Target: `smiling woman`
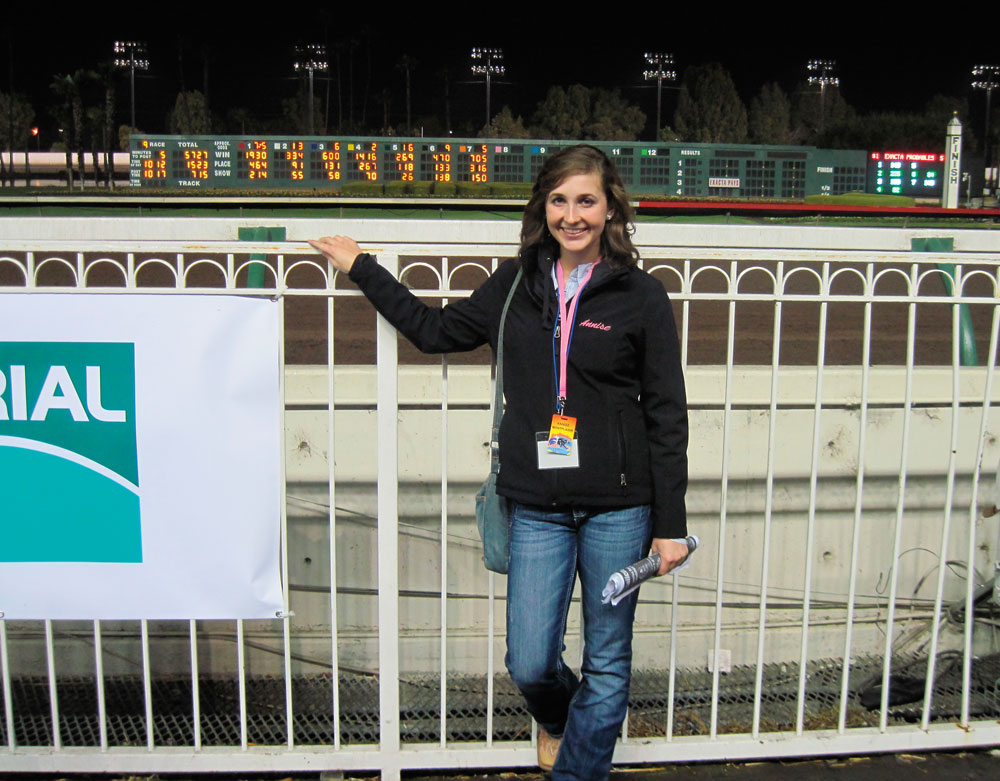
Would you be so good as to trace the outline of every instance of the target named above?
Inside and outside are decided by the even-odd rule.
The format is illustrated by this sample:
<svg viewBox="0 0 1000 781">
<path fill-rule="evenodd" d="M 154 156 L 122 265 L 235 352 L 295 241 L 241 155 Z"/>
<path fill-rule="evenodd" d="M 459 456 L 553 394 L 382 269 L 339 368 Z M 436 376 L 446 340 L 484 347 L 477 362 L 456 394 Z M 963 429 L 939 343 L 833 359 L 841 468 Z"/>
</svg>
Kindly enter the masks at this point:
<svg viewBox="0 0 1000 781">
<path fill-rule="evenodd" d="M 612 218 L 614 212 L 609 209 L 600 178 L 596 173 L 571 175 L 556 188 L 546 198 L 546 221 L 549 231 L 561 247 L 560 261 L 566 273 L 582 263 L 592 263 L 599 258 L 601 250 L 601 238 L 607 221 Z"/>
<path fill-rule="evenodd" d="M 545 162 L 524 212 L 518 259 L 504 263 L 472 296 L 436 310 L 423 304 L 348 237 L 327 237 L 311 243 L 339 270 L 347 273 L 379 311 L 420 349 L 429 352 L 467 351 L 487 342 L 497 352 L 501 313 L 512 289 L 503 338 L 503 383 L 506 405 L 500 429 L 497 492 L 509 501 L 510 549 L 507 595 L 507 666 L 539 726 L 538 763 L 556 779 L 605 779 L 609 774 L 615 742 L 627 709 L 636 592 L 615 606 L 602 604 L 602 590 L 610 575 L 652 551 L 660 556 L 660 575 L 673 568 L 687 555 L 685 496 L 687 481 L 687 422 L 685 390 L 671 305 L 661 284 L 637 268 L 638 253 L 632 243 L 631 209 L 617 170 L 599 149 L 583 145 L 562 150 Z M 576 578 L 580 577 L 584 622 L 583 674 L 579 677 L 562 659 L 567 613 Z"/>
<path fill-rule="evenodd" d="M 525 208 L 522 222 L 520 259 L 530 264 L 531 260 L 525 253 L 525 249 L 543 247 L 554 255 L 572 254 L 576 247 L 563 245 L 559 239 L 562 226 L 574 228 L 579 232 L 585 222 L 589 229 L 584 233 L 597 239 L 598 253 L 604 262 L 623 267 L 636 265 L 639 255 L 631 241 L 634 215 L 623 183 L 615 167 L 602 151 L 589 145 L 578 145 L 562 151 L 547 160 L 533 186 L 531 198 Z M 572 231 L 567 231 L 563 238 L 570 238 Z M 571 197 L 577 202 L 571 206 L 568 202 Z M 594 257 L 582 262 L 593 262 Z"/>
</svg>

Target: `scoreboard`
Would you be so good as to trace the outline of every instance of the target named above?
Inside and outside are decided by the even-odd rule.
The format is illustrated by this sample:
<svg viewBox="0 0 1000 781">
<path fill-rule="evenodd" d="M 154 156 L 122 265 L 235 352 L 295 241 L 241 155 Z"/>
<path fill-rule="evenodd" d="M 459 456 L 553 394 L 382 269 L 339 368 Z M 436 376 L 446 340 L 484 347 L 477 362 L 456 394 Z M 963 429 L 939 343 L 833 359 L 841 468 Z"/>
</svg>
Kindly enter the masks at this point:
<svg viewBox="0 0 1000 781">
<path fill-rule="evenodd" d="M 140 136 L 132 138 L 130 176 L 132 186 L 144 187 L 199 188 L 339 187 L 348 182 L 363 181 L 379 182 L 396 181 L 463 182 L 487 183 L 494 180 L 489 174 L 487 143 L 445 140 L 347 139 L 321 138 Z"/>
<path fill-rule="evenodd" d="M 888 152 L 873 152 L 869 153 L 867 191 L 871 193 L 940 198 L 943 191 L 945 160 L 945 154 L 924 152 Z"/>
<path fill-rule="evenodd" d="M 545 160 L 561 149 L 579 143 L 571 140 L 305 136 L 135 136 L 131 138 L 130 183 L 138 188 L 269 190 L 372 190 L 353 185 L 364 182 L 379 187 L 402 182 L 386 191 L 399 194 L 408 190 L 404 183 L 425 183 L 413 192 L 455 195 L 457 185 L 533 184 Z M 803 146 L 782 146 L 594 141 L 614 163 L 630 193 L 694 197 L 799 199 L 812 194 L 837 194 L 854 191 L 893 192 L 890 179 L 906 180 L 903 194 L 940 195 L 940 190 L 925 183 L 933 178 L 940 182 L 943 155 L 910 153 L 870 153 L 858 150 L 824 150 Z M 875 163 L 882 164 L 893 176 L 875 175 Z M 905 166 L 907 177 L 895 177 Z"/>
</svg>

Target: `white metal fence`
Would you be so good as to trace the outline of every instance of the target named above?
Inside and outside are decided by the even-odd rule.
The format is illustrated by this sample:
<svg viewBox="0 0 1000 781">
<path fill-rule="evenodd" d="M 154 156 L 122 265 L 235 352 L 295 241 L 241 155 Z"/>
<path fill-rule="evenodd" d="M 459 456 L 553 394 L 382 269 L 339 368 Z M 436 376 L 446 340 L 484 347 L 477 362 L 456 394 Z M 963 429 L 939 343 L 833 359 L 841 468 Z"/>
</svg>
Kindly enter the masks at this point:
<svg viewBox="0 0 1000 781">
<path fill-rule="evenodd" d="M 705 542 L 688 572 L 644 586 L 637 617 L 632 705 L 615 761 L 635 763 L 942 748 L 1000 743 L 1000 614 L 979 597 L 994 576 L 998 516 L 989 515 L 1000 445 L 994 412 L 1000 263 L 989 232 L 643 225 L 638 236 L 646 269 L 664 281 L 676 306 L 691 407 L 690 525 Z M 0 769 L 15 771 L 233 771 L 375 769 L 392 778 L 404 769 L 533 765 L 533 728 L 503 671 L 503 582 L 478 564 L 470 497 L 487 468 L 489 369 L 483 355 L 420 362 L 384 322 L 373 318 L 355 290 L 308 253 L 301 240 L 323 233 L 350 233 L 378 252 L 382 263 L 430 301 L 460 297 L 512 252 L 517 226 L 510 223 L 286 220 L 288 243 L 240 244 L 232 239 L 246 220 L 0 220 L 0 291 L 282 296 L 286 505 L 283 517 L 283 574 L 291 615 L 276 621 L 11 622 L 0 619 Z M 954 237 L 954 251 L 932 254 L 911 252 L 913 238 Z M 251 253 L 261 253 L 268 268 L 263 288 L 246 289 Z M 569 659 L 579 653 L 579 617 L 569 627 Z"/>
</svg>

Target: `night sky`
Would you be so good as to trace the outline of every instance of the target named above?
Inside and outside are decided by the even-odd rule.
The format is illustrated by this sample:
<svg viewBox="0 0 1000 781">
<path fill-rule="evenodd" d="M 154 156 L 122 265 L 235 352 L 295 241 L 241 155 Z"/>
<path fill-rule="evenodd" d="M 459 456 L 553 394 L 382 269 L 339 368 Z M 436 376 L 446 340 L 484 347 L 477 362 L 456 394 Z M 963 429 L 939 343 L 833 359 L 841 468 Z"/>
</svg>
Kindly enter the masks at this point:
<svg viewBox="0 0 1000 781">
<path fill-rule="evenodd" d="M 877 19 L 788 23 L 759 14 L 728 15 L 633 11 L 619 19 L 558 5 L 540 19 L 539 7 L 500 14 L 509 21 L 456 28 L 450 21 L 462 17 L 457 5 L 435 22 L 429 12 L 410 20 L 405 14 L 379 11 L 368 28 L 344 25 L 346 19 L 360 17 L 365 7 L 340 5 L 325 22 L 318 12 L 194 12 L 152 4 L 123 6 L 131 15 L 102 12 L 100 19 L 78 8 L 57 27 L 54 19 L 40 34 L 36 17 L 6 10 L 0 27 L 6 56 L 0 79 L 0 89 L 29 95 L 42 129 L 55 127 L 49 111 L 55 100 L 49 86 L 55 74 L 95 68 L 108 59 L 114 38 L 143 40 L 148 44 L 150 71 L 137 80 L 137 124 L 146 132 L 165 132 L 167 114 L 180 88 L 202 89 L 207 51 L 211 109 L 220 116 L 240 106 L 260 118 L 274 120 L 281 116 L 281 99 L 293 96 L 299 83 L 291 70 L 294 43 L 345 42 L 353 34 L 359 42 L 354 55 L 355 120 L 360 120 L 367 67 L 371 68 L 366 120 L 373 128 L 382 124 L 381 91 L 391 94 L 390 124 L 405 125 L 404 81 L 395 64 L 404 53 L 419 61 L 413 75 L 413 117 L 443 116 L 442 70 L 450 73 L 452 125 L 457 130 L 480 127 L 485 119 L 485 87 L 469 73 L 471 46 L 502 46 L 507 73 L 493 85 L 493 114 L 505 104 L 527 121 L 551 84 L 617 87 L 650 117 L 647 133 L 651 132 L 656 103 L 655 90 L 642 82 L 645 49 L 673 52 L 680 76 L 686 66 L 718 60 L 731 72 L 746 105 L 766 81 L 777 81 L 788 93 L 804 78 L 806 60 L 817 57 L 837 59 L 842 94 L 857 110 L 918 110 L 936 93 L 969 97 L 974 113 L 982 112 L 983 93 L 969 90 L 970 69 L 975 63 L 1000 61 L 1000 48 L 989 43 L 989 31 L 974 22 L 946 42 L 943 23 L 906 21 L 893 33 L 891 13 Z M 128 86 L 123 74 L 118 87 L 118 122 L 127 123 Z M 344 118 L 348 117 L 348 56 L 341 57 Z M 677 91 L 664 91 L 663 124 L 670 123 Z M 336 81 L 332 82 L 331 124 L 336 125 Z M 317 80 L 316 95 L 324 95 L 327 86 Z M 137 8 L 149 18 L 136 22 Z"/>
</svg>

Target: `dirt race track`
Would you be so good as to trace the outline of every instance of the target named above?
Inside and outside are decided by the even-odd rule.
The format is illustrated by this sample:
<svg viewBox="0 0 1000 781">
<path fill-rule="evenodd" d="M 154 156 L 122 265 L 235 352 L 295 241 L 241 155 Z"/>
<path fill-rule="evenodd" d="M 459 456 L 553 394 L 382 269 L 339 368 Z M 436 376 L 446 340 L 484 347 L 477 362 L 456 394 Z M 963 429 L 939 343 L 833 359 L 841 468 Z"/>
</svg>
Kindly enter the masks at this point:
<svg viewBox="0 0 1000 781">
<path fill-rule="evenodd" d="M 285 307 L 285 342 L 287 364 L 325 364 L 327 354 L 327 302 L 324 296 L 296 295 L 296 290 L 323 288 L 326 284 L 317 269 L 304 265 L 290 272 Z M 908 303 L 877 301 L 878 297 L 905 295 L 907 286 L 902 275 L 890 275 L 878 283 L 872 311 L 871 365 L 903 365 L 906 361 Z M 337 295 L 334 308 L 334 355 L 336 364 L 371 364 L 375 362 L 374 311 L 362 298 Z M 721 300 L 691 300 L 687 336 L 689 365 L 725 365 L 730 303 Z M 734 337 L 734 363 L 747 365 L 772 363 L 775 302 L 746 300 L 735 304 Z M 781 304 L 780 363 L 784 365 L 816 365 L 822 306 L 817 300 Z M 833 301 L 826 306 L 825 365 L 858 365 L 862 362 L 864 309 L 862 301 Z M 920 301 L 916 306 L 914 362 L 919 365 L 949 365 L 952 360 L 952 304 Z M 970 280 L 965 289 L 980 364 L 987 358 L 995 302 L 993 282 L 981 275 Z M 122 268 L 105 260 L 124 263 L 124 257 L 95 256 L 84 258 L 88 288 L 124 286 Z M 47 262 L 37 269 L 37 286 L 75 287 L 74 274 L 66 264 Z M 149 264 L 137 273 L 139 288 L 175 287 L 174 273 L 161 265 Z M 12 291 L 24 285 L 24 260 L 15 253 L 6 255 L 17 262 L 0 262 L 0 290 Z M 223 287 L 220 272 L 203 263 L 187 274 L 187 287 Z M 773 283 L 765 273 L 756 270 L 741 281 L 740 293 L 770 295 Z M 720 272 L 700 275 L 692 292 L 699 294 L 724 292 L 727 283 Z M 786 292 L 808 296 L 817 294 L 816 277 L 803 272 L 790 279 Z M 862 294 L 862 283 L 855 274 L 842 274 L 831 288 L 836 297 Z M 438 357 L 422 355 L 401 337 L 398 351 L 401 364 L 428 364 L 438 362 Z M 467 267 L 453 276 L 454 289 L 473 289 L 483 280 L 486 271 Z M 437 289 L 437 275 L 426 269 L 416 269 L 405 277 L 409 286 L 419 289 Z M 941 274 L 932 274 L 921 283 L 920 296 L 941 296 L 946 294 Z M 455 364 L 483 364 L 489 360 L 488 350 L 484 348 L 450 358 Z M 674 295 L 674 308 L 679 330 L 683 333 L 683 308 L 678 296 Z M 450 258 L 452 269 L 467 260 L 479 264 L 479 259 Z M 337 290 L 353 290 L 353 284 L 338 278 Z M 246 288 L 245 271 L 237 279 L 237 287 Z M 838 269 L 851 267 L 864 274 L 862 265 L 841 264 Z M 669 291 L 676 292 L 676 284 L 663 275 Z M 431 306 L 440 306 L 440 299 L 427 299 Z M 934 269 L 929 263 L 918 270 Z M 909 267 L 899 269 L 909 275 Z"/>
</svg>

